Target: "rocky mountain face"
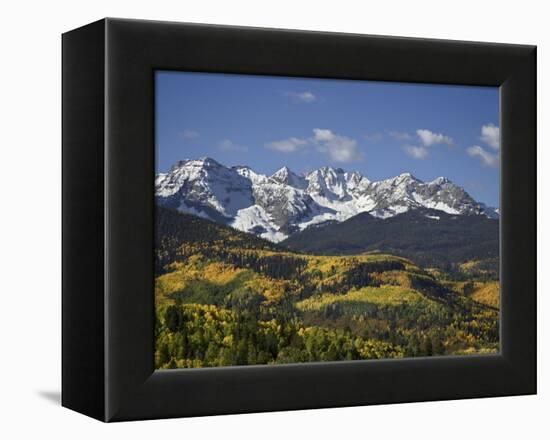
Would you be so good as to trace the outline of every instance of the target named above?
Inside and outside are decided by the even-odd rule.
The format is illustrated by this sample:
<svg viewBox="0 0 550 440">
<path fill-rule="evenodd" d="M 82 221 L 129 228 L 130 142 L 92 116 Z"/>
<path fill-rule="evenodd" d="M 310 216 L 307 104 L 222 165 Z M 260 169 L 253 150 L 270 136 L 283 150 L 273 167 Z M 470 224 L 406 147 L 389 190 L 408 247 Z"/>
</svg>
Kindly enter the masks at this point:
<svg viewBox="0 0 550 440">
<path fill-rule="evenodd" d="M 498 211 L 475 201 L 465 190 L 442 176 L 430 182 L 424 182 L 407 173 L 388 179 L 374 182 L 357 172 L 346 172 L 340 168 L 324 167 L 304 175 L 295 174 L 285 166 L 270 176 L 256 172 L 247 166 L 225 167 L 211 158 L 178 161 L 168 172 L 156 176 L 156 197 L 158 205 L 172 208 L 230 225 L 237 229 L 255 234 L 274 242 L 278 242 L 313 225 L 329 222 L 342 222 L 360 213 L 367 213 L 376 218 L 386 219 L 408 211 L 422 208 L 440 211 L 455 215 L 481 215 L 493 218 L 498 217 Z"/>
</svg>

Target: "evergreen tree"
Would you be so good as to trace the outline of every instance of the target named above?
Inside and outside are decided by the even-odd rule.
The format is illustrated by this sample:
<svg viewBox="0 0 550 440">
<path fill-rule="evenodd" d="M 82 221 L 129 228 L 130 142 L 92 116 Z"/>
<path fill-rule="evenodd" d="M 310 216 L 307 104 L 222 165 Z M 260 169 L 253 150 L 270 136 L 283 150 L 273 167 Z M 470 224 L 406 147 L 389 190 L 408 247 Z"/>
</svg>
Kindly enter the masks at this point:
<svg viewBox="0 0 550 440">
<path fill-rule="evenodd" d="M 159 363 L 160 365 L 164 365 L 170 361 L 171 357 L 168 345 L 164 343 L 160 346 L 159 355 Z"/>
<path fill-rule="evenodd" d="M 422 346 L 422 354 L 425 356 L 431 356 L 433 355 L 433 351 L 432 342 L 431 340 L 427 335 L 424 339 Z"/>
<path fill-rule="evenodd" d="M 179 328 L 180 323 L 179 316 L 179 307 L 171 305 L 167 309 L 165 313 L 165 318 L 164 316 L 166 326 L 170 332 L 176 332 Z"/>
</svg>

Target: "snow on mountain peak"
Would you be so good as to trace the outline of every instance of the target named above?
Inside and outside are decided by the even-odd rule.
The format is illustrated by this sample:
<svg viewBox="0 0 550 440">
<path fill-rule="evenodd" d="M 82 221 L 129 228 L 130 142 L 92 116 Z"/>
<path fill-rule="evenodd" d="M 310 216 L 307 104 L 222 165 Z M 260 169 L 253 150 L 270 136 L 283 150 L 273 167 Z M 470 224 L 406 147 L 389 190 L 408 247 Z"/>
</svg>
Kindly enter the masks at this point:
<svg viewBox="0 0 550 440">
<path fill-rule="evenodd" d="M 437 185 L 441 185 L 449 183 L 451 183 L 451 182 L 448 178 L 440 176 L 441 177 L 438 177 L 432 181 L 431 180 L 430 184 Z"/>
<path fill-rule="evenodd" d="M 420 182 L 420 180 L 418 179 L 413 175 L 409 172 L 404 172 L 397 176 L 393 179 L 396 183 L 411 182 Z"/>
<path fill-rule="evenodd" d="M 230 167 L 240 175 L 250 180 L 252 184 L 256 184 L 267 181 L 268 177 L 263 174 L 257 173 L 248 166 L 242 165 L 238 165 L 240 166 L 236 166 Z"/>
<path fill-rule="evenodd" d="M 283 167 L 276 171 L 271 177 L 280 176 L 287 176 L 293 172 L 286 166 L 283 166 Z"/>
<path fill-rule="evenodd" d="M 278 170 L 270 176 L 272 180 L 273 179 L 281 183 L 289 184 L 288 183 L 289 179 L 295 174 L 286 166 L 284 166 Z"/>
<path fill-rule="evenodd" d="M 274 173 L 270 178 L 282 184 L 288 185 L 293 187 L 299 189 L 303 190 L 307 188 L 307 182 L 305 178 L 296 174 L 290 170 L 286 165 Z"/>
<path fill-rule="evenodd" d="M 474 200 L 465 190 L 444 177 L 439 177 L 430 182 L 423 182 L 407 172 L 389 179 L 373 182 L 358 172 L 347 172 L 340 168 L 322 167 L 303 176 L 298 175 L 285 166 L 269 176 L 259 173 L 245 165 L 226 167 L 208 156 L 199 159 L 178 161 L 167 173 L 159 173 L 155 179 L 157 202 L 162 205 L 229 224 L 238 229 L 259 235 L 272 241 L 281 241 L 293 233 L 309 226 L 329 221 L 342 221 L 365 211 L 378 218 L 388 218 L 413 209 L 426 208 L 438 210 L 454 215 L 465 214 L 482 214 L 492 218 L 498 218 L 498 211 Z"/>
<path fill-rule="evenodd" d="M 196 159 L 187 159 L 181 160 L 175 163 L 171 168 L 170 173 L 174 172 L 174 170 L 185 168 L 191 169 L 192 168 L 219 168 L 224 167 L 220 163 L 213 159 L 208 157 L 203 157 Z"/>
</svg>

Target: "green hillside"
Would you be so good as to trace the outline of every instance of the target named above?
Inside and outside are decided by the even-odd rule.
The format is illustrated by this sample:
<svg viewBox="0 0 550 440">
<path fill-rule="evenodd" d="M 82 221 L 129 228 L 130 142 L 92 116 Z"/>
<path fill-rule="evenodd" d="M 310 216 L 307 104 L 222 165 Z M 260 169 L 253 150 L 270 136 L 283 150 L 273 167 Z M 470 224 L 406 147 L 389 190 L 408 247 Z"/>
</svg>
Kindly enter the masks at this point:
<svg viewBox="0 0 550 440">
<path fill-rule="evenodd" d="M 425 271 L 408 259 L 381 253 L 337 256 L 305 254 L 290 251 L 254 236 L 196 217 L 161 208 L 157 212 L 157 272 L 155 290 L 156 312 L 156 364 L 158 368 L 173 368 L 364 359 L 493 352 L 498 349 L 498 311 L 493 304 L 486 305 L 460 283 L 443 278 L 439 273 Z M 476 289 L 483 291 L 484 281 L 477 281 Z"/>
</svg>

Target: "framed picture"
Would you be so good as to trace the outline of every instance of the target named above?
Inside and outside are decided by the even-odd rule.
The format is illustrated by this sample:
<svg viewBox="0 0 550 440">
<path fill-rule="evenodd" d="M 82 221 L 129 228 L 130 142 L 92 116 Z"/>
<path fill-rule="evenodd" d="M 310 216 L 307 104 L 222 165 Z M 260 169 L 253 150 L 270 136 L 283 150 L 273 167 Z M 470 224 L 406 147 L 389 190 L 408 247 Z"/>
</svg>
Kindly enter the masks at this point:
<svg viewBox="0 0 550 440">
<path fill-rule="evenodd" d="M 110 421 L 530 394 L 536 393 L 536 47 L 530 46 L 448 41 L 112 19 L 106 19 L 63 34 L 63 405 L 103 421 Z"/>
</svg>

